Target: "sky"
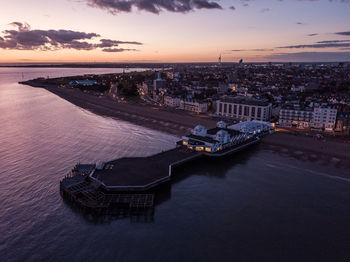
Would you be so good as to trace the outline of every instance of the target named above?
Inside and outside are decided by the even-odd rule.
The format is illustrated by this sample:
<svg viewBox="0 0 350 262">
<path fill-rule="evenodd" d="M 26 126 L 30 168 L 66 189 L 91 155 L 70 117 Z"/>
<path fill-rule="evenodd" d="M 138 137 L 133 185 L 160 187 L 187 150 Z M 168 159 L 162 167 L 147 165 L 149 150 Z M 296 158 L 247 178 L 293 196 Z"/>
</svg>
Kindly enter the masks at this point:
<svg viewBox="0 0 350 262">
<path fill-rule="evenodd" d="M 221 54 L 223 62 L 238 62 L 241 58 L 247 62 L 317 62 L 350 61 L 350 0 L 135 0 L 0 0 L 0 63 L 69 62 L 205 62 L 215 62 Z"/>
</svg>

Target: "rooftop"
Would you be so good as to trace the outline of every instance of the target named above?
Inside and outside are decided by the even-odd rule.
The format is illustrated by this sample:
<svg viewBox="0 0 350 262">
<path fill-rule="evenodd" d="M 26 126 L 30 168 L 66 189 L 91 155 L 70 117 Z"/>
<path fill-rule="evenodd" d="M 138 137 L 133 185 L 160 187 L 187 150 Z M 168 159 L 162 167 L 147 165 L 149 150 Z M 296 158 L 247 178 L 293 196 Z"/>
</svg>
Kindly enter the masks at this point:
<svg viewBox="0 0 350 262">
<path fill-rule="evenodd" d="M 214 135 L 219 131 L 222 130 L 226 131 L 230 134 L 231 138 L 232 136 L 236 136 L 240 134 L 240 132 L 238 131 L 226 128 L 222 128 L 217 127 L 207 130 L 207 134 Z"/>
<path fill-rule="evenodd" d="M 270 103 L 266 100 L 259 100 L 251 98 L 243 97 L 225 97 L 219 100 L 222 102 L 233 103 L 240 104 L 251 105 L 264 106 L 268 106 L 269 104 Z"/>
</svg>

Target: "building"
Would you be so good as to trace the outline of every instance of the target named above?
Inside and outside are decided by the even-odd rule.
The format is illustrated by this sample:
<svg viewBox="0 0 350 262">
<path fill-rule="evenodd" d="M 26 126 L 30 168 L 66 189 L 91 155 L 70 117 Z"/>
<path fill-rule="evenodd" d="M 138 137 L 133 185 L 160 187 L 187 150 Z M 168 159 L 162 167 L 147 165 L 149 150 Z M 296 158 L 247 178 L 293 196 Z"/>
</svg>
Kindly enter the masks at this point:
<svg viewBox="0 0 350 262">
<path fill-rule="evenodd" d="M 272 104 L 271 104 L 266 101 L 258 100 L 250 98 L 242 97 L 226 97 L 217 101 L 216 114 L 222 116 L 239 119 L 246 120 L 250 120 L 269 121 L 271 117 L 272 108 Z"/>
<path fill-rule="evenodd" d="M 180 109 L 187 111 L 189 111 L 199 113 L 206 113 L 208 109 L 208 103 L 206 102 L 201 102 L 193 100 L 181 100 L 180 103 Z"/>
<path fill-rule="evenodd" d="M 230 126 L 227 128 L 234 130 L 239 131 L 243 133 L 250 134 L 254 134 L 266 133 L 273 133 L 275 130 L 275 124 L 273 123 L 261 121 L 253 120 L 255 121 L 248 121 L 240 122 L 236 124 Z"/>
<path fill-rule="evenodd" d="M 176 108 L 180 107 L 181 100 L 180 98 L 167 95 L 165 95 L 164 98 L 164 105 L 169 107 Z"/>
<path fill-rule="evenodd" d="M 161 77 L 161 73 L 159 72 L 157 72 L 157 80 L 156 78 L 153 82 L 153 87 L 155 91 L 162 90 L 160 89 L 165 89 L 166 87 L 166 80 L 162 79 Z"/>
<path fill-rule="evenodd" d="M 318 129 L 323 129 L 326 131 L 333 131 L 335 127 L 337 114 L 337 109 L 327 108 L 314 108 L 312 123 L 312 127 Z"/>
<path fill-rule="evenodd" d="M 227 127 L 226 123 L 222 121 L 219 121 L 215 128 L 207 129 L 203 126 L 199 125 L 194 128 L 189 135 L 182 137 L 182 145 L 187 147 L 189 150 L 200 151 L 204 151 L 208 153 L 213 153 L 227 149 L 229 149 L 246 142 L 252 139 L 256 139 L 265 134 L 274 132 L 274 126 L 270 123 L 259 121 L 252 122 L 248 121 Z"/>
<path fill-rule="evenodd" d="M 338 116 L 337 117 L 337 122 L 336 126 L 335 131 L 342 132 L 346 134 L 350 134 L 350 112 L 340 112 Z"/>
<path fill-rule="evenodd" d="M 299 128 L 309 128 L 311 122 L 313 118 L 313 113 L 312 109 L 306 110 L 308 109 L 302 110 L 290 108 L 284 108 L 280 110 L 279 115 L 279 125 L 283 127 L 291 127 L 293 126 Z"/>
<path fill-rule="evenodd" d="M 337 109 L 328 108 L 324 108 L 304 109 L 304 110 L 288 108 L 280 109 L 279 120 L 279 125 L 285 127 L 309 128 L 320 129 L 327 131 L 333 131 L 335 127 L 336 123 Z"/>
<path fill-rule="evenodd" d="M 203 126 L 199 125 L 192 130 L 190 135 L 182 137 L 182 144 L 191 150 L 198 151 L 205 151 L 209 153 L 214 153 L 225 149 L 242 142 L 249 137 L 245 134 L 240 132 L 226 127 L 226 123 L 221 121 L 217 123 L 217 127 L 212 129 L 207 129 Z"/>
</svg>

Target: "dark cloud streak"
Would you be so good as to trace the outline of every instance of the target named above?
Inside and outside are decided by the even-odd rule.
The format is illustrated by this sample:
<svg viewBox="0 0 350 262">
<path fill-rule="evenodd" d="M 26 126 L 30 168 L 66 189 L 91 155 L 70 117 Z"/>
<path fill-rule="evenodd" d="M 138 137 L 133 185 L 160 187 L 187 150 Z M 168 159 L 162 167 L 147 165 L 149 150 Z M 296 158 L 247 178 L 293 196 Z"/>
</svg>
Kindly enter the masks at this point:
<svg viewBox="0 0 350 262">
<path fill-rule="evenodd" d="M 101 50 L 104 52 L 117 52 L 132 51 L 140 51 L 136 49 L 132 49 L 116 48 L 106 48 Z"/>
<path fill-rule="evenodd" d="M 321 44 L 325 44 L 340 43 L 346 43 L 350 42 L 350 40 L 328 40 L 324 41 L 321 41 L 315 42 Z"/>
<path fill-rule="evenodd" d="M 300 62 L 308 62 L 312 61 L 319 62 L 331 62 L 350 61 L 350 52 L 299 52 L 295 53 L 278 53 L 269 55 L 264 57 L 266 59 L 272 61 L 276 61 L 281 62 L 279 61 Z"/>
<path fill-rule="evenodd" d="M 227 51 L 234 52 L 239 52 L 254 51 L 261 52 L 270 51 L 274 51 L 274 49 L 262 48 L 259 48 L 255 49 L 239 49 L 229 50 Z"/>
<path fill-rule="evenodd" d="M 329 42 L 331 43 L 318 43 L 314 44 L 298 45 L 284 46 L 278 47 L 276 48 L 283 49 L 294 49 L 311 48 L 326 48 L 343 47 L 350 47 L 350 43 L 335 43 L 331 41 Z M 327 42 L 326 40 L 325 42 Z"/>
<path fill-rule="evenodd" d="M 144 11 L 156 14 L 158 14 L 163 11 L 166 11 L 178 13 L 185 13 L 199 9 L 223 9 L 222 6 L 217 3 L 217 1 L 201 0 L 85 0 L 89 6 L 106 10 L 113 14 L 124 12 L 132 12 L 133 7 L 141 11 Z"/>
<path fill-rule="evenodd" d="M 350 31 L 346 31 L 348 32 L 338 32 L 334 34 L 346 36 L 350 36 Z"/>
<path fill-rule="evenodd" d="M 101 35 L 94 33 L 89 33 L 67 30 L 32 30 L 30 26 L 26 23 L 14 22 L 9 25 L 16 27 L 15 29 L 3 31 L 0 37 L 0 48 L 4 49 L 21 50 L 40 50 L 44 51 L 51 50 L 72 49 L 79 50 L 91 50 L 99 48 L 103 48 L 103 52 L 107 48 L 112 48 L 112 50 L 119 50 L 113 52 L 132 51 L 135 49 L 114 48 L 120 45 L 142 45 L 142 43 L 134 41 L 125 41 L 106 39 L 98 39 Z"/>
</svg>

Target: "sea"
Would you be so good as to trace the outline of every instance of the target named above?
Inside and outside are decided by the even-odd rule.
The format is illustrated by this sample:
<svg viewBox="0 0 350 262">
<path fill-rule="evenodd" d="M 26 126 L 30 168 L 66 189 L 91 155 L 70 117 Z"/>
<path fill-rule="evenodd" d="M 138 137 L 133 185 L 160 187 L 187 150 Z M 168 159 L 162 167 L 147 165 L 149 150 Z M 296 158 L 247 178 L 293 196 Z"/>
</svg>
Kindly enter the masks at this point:
<svg viewBox="0 0 350 262">
<path fill-rule="evenodd" d="M 173 148 L 179 138 L 116 119 L 100 116 L 78 107 L 43 89 L 22 85 L 17 82 L 38 77 L 53 77 L 122 72 L 122 69 L 44 68 L 0 68 L 0 261 L 221 261 L 350 261 L 350 178 L 350 170 L 335 159 L 311 158 L 304 152 L 292 152 L 262 145 L 257 145 L 221 161 L 199 161 L 178 171 L 178 178 L 157 195 L 154 213 L 151 217 L 93 217 L 84 213 L 60 197 L 59 182 L 76 163 L 92 163 L 128 156 L 146 156 Z"/>
</svg>

